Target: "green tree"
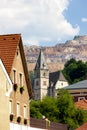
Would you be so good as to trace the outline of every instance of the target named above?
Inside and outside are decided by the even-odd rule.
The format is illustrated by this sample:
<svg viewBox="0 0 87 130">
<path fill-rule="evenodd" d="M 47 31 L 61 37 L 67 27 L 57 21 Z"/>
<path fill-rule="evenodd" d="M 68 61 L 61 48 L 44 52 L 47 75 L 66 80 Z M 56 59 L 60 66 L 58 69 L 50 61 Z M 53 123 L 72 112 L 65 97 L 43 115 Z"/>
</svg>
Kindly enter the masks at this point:
<svg viewBox="0 0 87 130">
<path fill-rule="evenodd" d="M 41 108 L 44 108 L 40 110 L 41 113 L 47 117 L 49 118 L 47 119 L 50 119 L 52 121 L 57 121 L 58 123 L 58 117 L 59 111 L 57 107 L 57 102 L 55 98 L 51 97 L 47 97 L 43 98 L 43 99 L 41 103 Z"/>
<path fill-rule="evenodd" d="M 72 58 L 71 60 L 70 58 L 69 62 L 68 60 L 64 66 L 63 73 L 66 78 L 70 84 L 72 84 L 76 82 L 80 81 L 86 78 L 87 74 L 87 63 L 82 62 L 81 60 L 77 61 L 76 60 Z"/>
<path fill-rule="evenodd" d="M 57 106 L 59 110 L 59 119 L 61 123 L 64 123 L 68 125 L 68 127 L 72 127 L 73 128 L 77 127 L 77 124 L 74 119 L 75 117 L 76 110 L 75 107 L 72 96 L 69 94 L 67 90 L 65 90 L 61 89 L 60 91 L 59 89 L 57 101 Z"/>
<path fill-rule="evenodd" d="M 42 117 L 42 115 L 40 111 L 41 107 L 40 109 L 41 105 L 40 107 L 41 103 L 41 101 L 36 101 L 32 100 L 30 103 L 30 117 L 37 118 L 41 119 Z"/>
<path fill-rule="evenodd" d="M 58 97 L 56 98 L 50 97 L 46 97 L 41 100 L 43 101 L 36 101 L 32 100 L 30 103 L 30 116 L 34 118 L 37 118 L 42 119 L 42 117 L 43 115 L 47 117 L 50 121 L 53 121 L 62 123 L 67 124 L 68 127 L 75 128 L 82 124 L 82 123 L 87 122 L 87 111 L 83 111 L 82 109 L 77 109 L 74 104 L 74 102 L 72 96 L 67 92 L 69 91 L 65 90 L 61 89 L 62 90 L 58 90 Z"/>
<path fill-rule="evenodd" d="M 45 97 L 41 100 L 43 101 L 36 101 L 32 100 L 30 103 L 30 116 L 32 117 L 41 119 L 43 115 L 49 119 L 49 120 L 53 121 L 57 121 L 58 123 L 58 111 L 59 113 L 56 103 L 56 99 L 52 97 Z"/>
</svg>

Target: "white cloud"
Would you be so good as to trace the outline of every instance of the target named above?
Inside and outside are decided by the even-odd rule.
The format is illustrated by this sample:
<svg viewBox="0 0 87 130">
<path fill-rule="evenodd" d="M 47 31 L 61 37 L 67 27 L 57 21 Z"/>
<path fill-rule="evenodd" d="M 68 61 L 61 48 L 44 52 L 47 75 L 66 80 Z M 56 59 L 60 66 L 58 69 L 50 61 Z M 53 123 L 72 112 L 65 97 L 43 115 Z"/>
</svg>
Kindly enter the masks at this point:
<svg viewBox="0 0 87 130">
<path fill-rule="evenodd" d="M 82 22 L 87 22 L 87 18 L 82 18 Z"/>
<path fill-rule="evenodd" d="M 63 14 L 65 10 L 67 10 L 69 4 L 69 0 L 3 0 L 1 5 L 0 6 L 0 33 L 22 33 L 23 38 L 23 42 L 24 41 L 30 44 L 40 44 L 40 42 L 54 41 L 58 41 L 58 39 L 65 39 L 72 36 L 72 37 L 77 34 L 78 34 L 79 30 L 79 26 L 73 27 L 66 19 Z"/>
</svg>

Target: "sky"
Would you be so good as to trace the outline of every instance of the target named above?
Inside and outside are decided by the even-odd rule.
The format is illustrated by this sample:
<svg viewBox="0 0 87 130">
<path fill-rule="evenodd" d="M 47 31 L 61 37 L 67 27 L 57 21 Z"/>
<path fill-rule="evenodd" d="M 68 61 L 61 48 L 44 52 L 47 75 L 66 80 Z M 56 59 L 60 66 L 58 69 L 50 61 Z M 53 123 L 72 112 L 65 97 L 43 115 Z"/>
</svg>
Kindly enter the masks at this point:
<svg viewBox="0 0 87 130">
<path fill-rule="evenodd" d="M 2 0 L 0 6 L 0 34 L 16 34 L 21 33 L 24 46 L 25 45 L 29 45 L 29 46 L 33 45 L 42 46 L 53 46 L 59 43 L 63 43 L 67 41 L 67 40 L 71 40 L 77 35 L 87 35 L 87 0 Z"/>
</svg>

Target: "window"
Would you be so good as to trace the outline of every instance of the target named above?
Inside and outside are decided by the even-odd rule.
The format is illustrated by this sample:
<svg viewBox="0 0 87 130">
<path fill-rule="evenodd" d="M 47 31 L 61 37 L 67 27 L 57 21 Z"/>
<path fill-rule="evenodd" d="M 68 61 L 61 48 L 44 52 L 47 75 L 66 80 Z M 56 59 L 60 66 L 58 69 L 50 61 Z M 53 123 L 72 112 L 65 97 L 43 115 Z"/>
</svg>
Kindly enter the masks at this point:
<svg viewBox="0 0 87 130">
<path fill-rule="evenodd" d="M 85 100 L 85 97 L 80 97 L 79 96 L 78 101 L 83 100 Z"/>
<path fill-rule="evenodd" d="M 16 83 L 16 70 L 13 70 L 13 83 Z"/>
<path fill-rule="evenodd" d="M 28 117 L 27 116 L 27 108 L 28 107 L 24 106 L 24 118 Z"/>
<path fill-rule="evenodd" d="M 60 84 L 63 86 L 63 83 Z"/>
<path fill-rule="evenodd" d="M 43 85 L 46 85 L 46 81 L 43 81 Z"/>
<path fill-rule="evenodd" d="M 23 76 L 20 72 L 19 77 L 19 81 L 20 79 L 19 83 L 21 87 L 23 84 Z"/>
<path fill-rule="evenodd" d="M 46 76 L 46 73 L 44 71 L 43 76 Z"/>
<path fill-rule="evenodd" d="M 12 101 L 10 99 L 9 104 L 9 109 L 11 115 L 12 112 Z"/>
<path fill-rule="evenodd" d="M 39 81 L 36 81 L 36 86 L 40 85 L 39 84 Z"/>
<path fill-rule="evenodd" d="M 20 114 L 20 105 L 21 104 L 17 103 L 17 116 L 21 115 Z"/>
</svg>

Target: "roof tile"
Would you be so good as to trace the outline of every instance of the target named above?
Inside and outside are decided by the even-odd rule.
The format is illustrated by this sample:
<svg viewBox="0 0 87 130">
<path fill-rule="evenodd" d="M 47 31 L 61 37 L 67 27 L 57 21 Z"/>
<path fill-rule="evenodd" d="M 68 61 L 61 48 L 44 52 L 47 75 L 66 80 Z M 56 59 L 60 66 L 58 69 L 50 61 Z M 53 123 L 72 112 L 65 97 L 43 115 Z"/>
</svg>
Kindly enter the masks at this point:
<svg viewBox="0 0 87 130">
<path fill-rule="evenodd" d="M 87 110 L 87 100 L 81 100 L 75 103 L 75 105 L 76 107 L 81 108 L 85 110 Z"/>
<path fill-rule="evenodd" d="M 87 122 L 83 124 L 83 125 L 76 129 L 74 130 L 87 130 Z"/>
<path fill-rule="evenodd" d="M 8 73 L 9 75 L 10 73 L 13 61 L 17 47 L 18 44 L 20 39 L 20 34 L 9 34 L 7 35 L 0 35 L 0 56 L 3 62 Z"/>
</svg>

